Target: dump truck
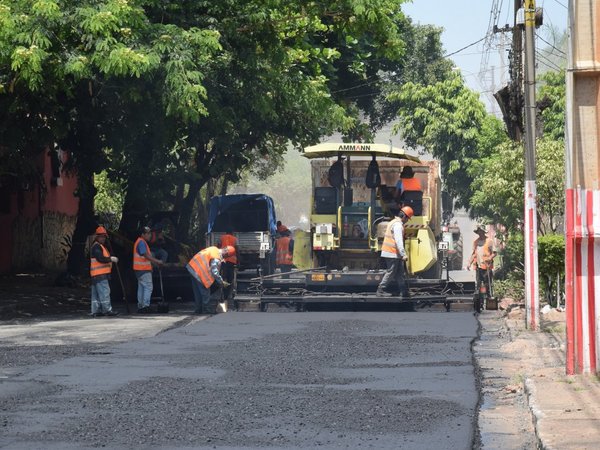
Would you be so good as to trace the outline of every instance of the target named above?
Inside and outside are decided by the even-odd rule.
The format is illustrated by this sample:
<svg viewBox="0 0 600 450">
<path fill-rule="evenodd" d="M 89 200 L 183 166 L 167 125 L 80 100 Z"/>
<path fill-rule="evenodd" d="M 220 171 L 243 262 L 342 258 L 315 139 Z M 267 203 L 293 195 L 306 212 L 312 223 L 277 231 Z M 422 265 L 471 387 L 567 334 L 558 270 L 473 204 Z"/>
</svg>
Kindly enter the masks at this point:
<svg viewBox="0 0 600 450">
<path fill-rule="evenodd" d="M 239 194 L 216 196 L 211 199 L 209 207 L 209 214 L 206 238 L 207 246 L 217 245 L 221 236 L 229 230 L 238 240 L 238 270 L 260 269 L 261 273 L 267 274 L 272 273 L 274 264 L 273 256 L 274 242 L 276 231 L 276 219 L 274 202 L 270 196 L 260 194 Z"/>
</svg>

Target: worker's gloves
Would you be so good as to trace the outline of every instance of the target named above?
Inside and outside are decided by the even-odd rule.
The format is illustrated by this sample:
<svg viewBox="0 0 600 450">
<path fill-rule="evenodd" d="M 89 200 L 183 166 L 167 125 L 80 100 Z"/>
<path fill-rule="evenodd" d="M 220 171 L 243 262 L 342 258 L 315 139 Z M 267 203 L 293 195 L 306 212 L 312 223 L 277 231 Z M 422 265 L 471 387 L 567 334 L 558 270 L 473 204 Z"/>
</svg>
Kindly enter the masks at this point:
<svg viewBox="0 0 600 450">
<path fill-rule="evenodd" d="M 226 281 L 224 281 L 222 285 L 223 288 L 227 288 L 231 286 L 231 283 L 230 283 Z"/>
<path fill-rule="evenodd" d="M 403 261 L 407 261 L 408 260 L 408 256 L 403 256 L 402 259 Z"/>
<path fill-rule="evenodd" d="M 118 263 L 119 260 L 118 259 L 116 256 L 111 256 L 110 259 L 112 262 L 117 263 Z"/>
</svg>

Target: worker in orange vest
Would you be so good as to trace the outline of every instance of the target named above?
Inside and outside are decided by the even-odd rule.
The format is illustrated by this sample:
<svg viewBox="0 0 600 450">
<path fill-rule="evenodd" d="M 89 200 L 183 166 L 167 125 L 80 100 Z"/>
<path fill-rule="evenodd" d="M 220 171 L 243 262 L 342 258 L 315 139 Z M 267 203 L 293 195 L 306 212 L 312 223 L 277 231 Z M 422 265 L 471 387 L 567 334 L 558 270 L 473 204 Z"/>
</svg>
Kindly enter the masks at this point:
<svg viewBox="0 0 600 450">
<path fill-rule="evenodd" d="M 220 267 L 226 257 L 235 255 L 235 249 L 231 245 L 220 249 L 214 246 L 206 248 L 195 254 L 186 266 L 191 278 L 193 292 L 195 304 L 195 313 L 200 314 L 209 312 L 210 294 L 210 288 L 215 282 L 220 286 L 224 288 L 229 287 L 229 283 L 224 280 L 220 274 Z"/>
<path fill-rule="evenodd" d="M 467 269 L 471 270 L 472 269 L 476 270 L 477 289 L 481 288 L 482 282 L 486 287 L 486 292 L 489 297 L 491 294 L 491 285 L 493 270 L 493 260 L 497 253 L 494 246 L 494 241 L 487 237 L 487 233 L 481 226 L 477 226 L 474 231 L 478 236 L 473 243 L 473 249 Z"/>
<path fill-rule="evenodd" d="M 91 287 L 91 317 L 108 316 L 115 316 L 119 314 L 113 311 L 111 305 L 109 280 L 112 269 L 112 263 L 118 263 L 118 258 L 110 255 L 109 251 L 105 245 L 107 237 L 107 232 L 104 227 L 100 226 L 95 230 L 95 238 L 90 250 L 90 265 Z"/>
<path fill-rule="evenodd" d="M 232 298 L 233 284 L 235 277 L 235 271 L 239 261 L 238 260 L 239 251 L 238 240 L 233 234 L 233 229 L 229 226 L 224 234 L 220 237 L 217 243 L 217 247 L 222 249 L 228 246 L 233 247 L 235 251 L 234 254 L 226 257 L 222 265 L 222 277 L 229 285 L 224 291 L 224 299 L 228 300 Z"/>
<path fill-rule="evenodd" d="M 153 264 L 159 267 L 164 263 L 153 256 L 148 243 L 152 230 L 147 226 L 142 229 L 141 235 L 135 242 L 133 248 L 133 269 L 138 282 L 137 295 L 137 299 L 138 313 L 150 313 L 150 308 L 151 296 L 153 289 L 152 274 Z"/>
<path fill-rule="evenodd" d="M 404 225 L 414 214 L 413 208 L 407 206 L 402 207 L 397 216 L 387 225 L 381 250 L 381 256 L 384 260 L 386 264 L 386 270 L 378 287 L 376 292 L 377 296 L 385 297 L 393 295 L 388 290 L 395 283 L 398 293 L 394 288 L 394 294 L 399 294 L 406 298 L 410 297 L 408 286 L 406 282 L 405 263 L 408 259 L 404 246 Z"/>
<path fill-rule="evenodd" d="M 281 236 L 276 239 L 275 249 L 276 251 L 276 267 L 280 268 L 281 273 L 287 273 L 291 272 L 293 265 L 293 256 L 294 242 L 291 236 L 291 232 L 287 227 L 282 225 L 279 232 Z M 286 275 L 281 278 L 289 278 L 289 275 Z"/>
<path fill-rule="evenodd" d="M 400 199 L 400 195 L 406 191 L 422 191 L 422 186 L 420 180 L 414 177 L 414 171 L 412 167 L 408 166 L 404 166 L 400 174 L 400 178 L 396 185 L 396 189 L 395 198 Z"/>
</svg>

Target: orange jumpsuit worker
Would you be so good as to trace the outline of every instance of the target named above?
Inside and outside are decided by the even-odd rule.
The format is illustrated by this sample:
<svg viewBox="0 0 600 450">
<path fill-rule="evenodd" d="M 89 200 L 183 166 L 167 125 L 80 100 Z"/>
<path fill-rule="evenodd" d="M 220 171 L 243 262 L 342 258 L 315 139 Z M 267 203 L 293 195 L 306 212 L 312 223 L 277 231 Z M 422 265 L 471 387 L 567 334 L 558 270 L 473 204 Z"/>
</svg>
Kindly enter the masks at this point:
<svg viewBox="0 0 600 450">
<path fill-rule="evenodd" d="M 239 252 L 238 239 L 233 234 L 233 229 L 228 227 L 225 234 L 220 237 L 217 243 L 217 247 L 221 249 L 228 246 L 233 247 L 235 251 L 234 254 L 225 257 L 222 266 L 222 273 L 223 279 L 231 285 L 224 289 L 224 299 L 227 300 L 231 298 L 233 288 L 232 286 L 235 276 L 235 269 L 238 264 L 238 258 Z"/>
</svg>

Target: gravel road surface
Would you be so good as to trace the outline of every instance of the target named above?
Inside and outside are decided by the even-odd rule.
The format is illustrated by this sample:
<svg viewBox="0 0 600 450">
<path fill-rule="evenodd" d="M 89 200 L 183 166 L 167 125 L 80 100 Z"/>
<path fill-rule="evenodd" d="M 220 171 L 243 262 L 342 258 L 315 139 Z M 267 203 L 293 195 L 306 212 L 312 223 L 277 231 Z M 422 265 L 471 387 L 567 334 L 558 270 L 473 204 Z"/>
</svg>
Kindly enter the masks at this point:
<svg viewBox="0 0 600 450">
<path fill-rule="evenodd" d="M 159 448 L 296 448 L 469 449 L 477 439 L 476 412 L 479 400 L 471 351 L 472 340 L 477 336 L 477 321 L 470 312 L 387 313 L 383 312 L 255 313 L 233 312 L 201 320 L 174 320 L 155 327 L 167 330 L 160 332 L 139 328 L 137 334 L 130 330 L 144 322 L 123 318 L 81 321 L 81 326 L 64 335 L 56 330 L 49 345 L 38 332 L 38 342 L 23 338 L 16 328 L 3 337 L 3 362 L 0 374 L 0 448 L 14 449 Z M 103 332 L 86 330 L 85 324 L 102 328 Z"/>
</svg>

